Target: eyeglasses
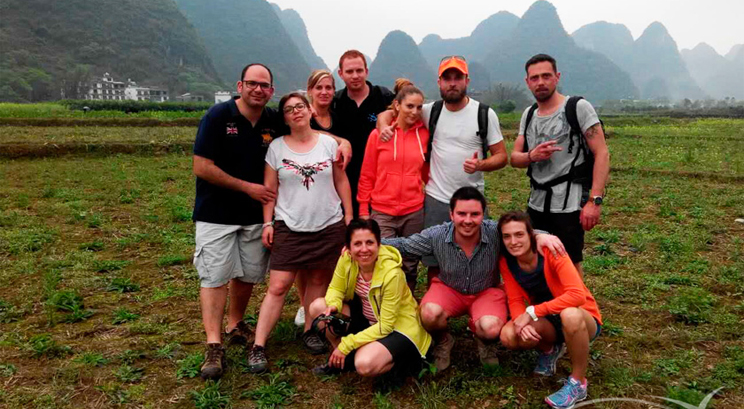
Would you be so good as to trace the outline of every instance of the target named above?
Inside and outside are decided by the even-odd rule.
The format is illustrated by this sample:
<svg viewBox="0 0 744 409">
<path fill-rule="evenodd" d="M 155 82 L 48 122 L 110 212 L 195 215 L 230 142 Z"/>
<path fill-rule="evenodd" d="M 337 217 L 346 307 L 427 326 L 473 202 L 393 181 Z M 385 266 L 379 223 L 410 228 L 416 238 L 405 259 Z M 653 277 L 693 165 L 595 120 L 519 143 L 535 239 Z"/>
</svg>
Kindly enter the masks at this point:
<svg viewBox="0 0 744 409">
<path fill-rule="evenodd" d="M 449 60 L 452 59 L 460 60 L 461 61 L 467 63 L 465 57 L 457 55 L 450 55 L 452 56 L 447 56 L 443 57 L 440 61 L 440 64 L 444 63 L 444 62 Z"/>
<path fill-rule="evenodd" d="M 242 81 L 244 85 L 244 86 L 248 88 L 250 90 L 254 90 L 258 87 L 260 87 L 263 91 L 267 91 L 273 88 L 272 84 L 264 82 L 259 82 L 248 80 L 244 80 Z"/>
<path fill-rule="evenodd" d="M 285 106 L 283 109 L 284 114 L 289 114 L 293 112 L 293 111 L 297 111 L 298 112 L 304 110 L 308 106 L 304 103 L 299 103 L 293 106 Z"/>
</svg>

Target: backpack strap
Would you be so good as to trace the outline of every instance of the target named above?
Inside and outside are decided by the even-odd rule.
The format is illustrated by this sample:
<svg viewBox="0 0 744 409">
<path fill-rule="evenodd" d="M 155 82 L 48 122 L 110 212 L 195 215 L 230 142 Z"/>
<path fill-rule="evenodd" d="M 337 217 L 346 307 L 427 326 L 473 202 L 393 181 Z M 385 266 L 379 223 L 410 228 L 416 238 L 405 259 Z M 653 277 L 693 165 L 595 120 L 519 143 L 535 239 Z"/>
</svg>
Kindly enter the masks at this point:
<svg viewBox="0 0 744 409">
<path fill-rule="evenodd" d="M 428 142 L 427 153 L 426 151 L 425 158 L 426 162 L 430 162 L 434 136 L 437 123 L 440 116 L 443 108 L 444 102 L 443 100 L 438 100 L 433 103 L 428 125 L 429 134 L 430 136 Z"/>
<path fill-rule="evenodd" d="M 529 148 L 526 136 L 527 130 L 535 113 L 538 108 L 538 107 L 537 103 L 534 103 L 530 108 L 526 115 L 528 115 L 526 117 L 524 129 L 524 134 L 525 138 L 524 139 L 523 152 L 528 152 Z"/>
<path fill-rule="evenodd" d="M 570 96 L 566 104 L 565 111 L 567 120 L 571 130 L 571 134 L 569 136 L 569 147 L 567 153 L 573 153 L 574 139 L 575 135 L 580 145 L 583 145 L 583 134 L 577 116 L 577 103 L 584 97 L 578 96 Z"/>
<path fill-rule="evenodd" d="M 477 119 L 479 128 L 478 133 L 482 141 L 483 153 L 483 159 L 487 159 L 489 151 L 489 147 L 487 138 L 488 134 L 488 116 L 490 107 L 486 104 L 479 102 Z"/>
</svg>

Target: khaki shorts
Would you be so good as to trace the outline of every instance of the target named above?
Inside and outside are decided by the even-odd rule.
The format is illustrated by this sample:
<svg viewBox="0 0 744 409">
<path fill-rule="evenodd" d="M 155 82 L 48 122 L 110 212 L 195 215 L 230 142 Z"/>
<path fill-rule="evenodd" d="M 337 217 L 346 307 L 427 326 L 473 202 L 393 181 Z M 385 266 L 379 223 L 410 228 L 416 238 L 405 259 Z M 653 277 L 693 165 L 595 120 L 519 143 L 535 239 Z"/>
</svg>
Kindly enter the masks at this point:
<svg viewBox="0 0 744 409">
<path fill-rule="evenodd" d="M 215 224 L 197 221 L 195 238 L 196 246 L 193 261 L 199 275 L 201 287 L 212 288 L 224 286 L 233 278 L 248 283 L 256 283 L 263 282 L 268 270 L 269 251 L 261 243 L 262 224 L 244 226 Z"/>
</svg>

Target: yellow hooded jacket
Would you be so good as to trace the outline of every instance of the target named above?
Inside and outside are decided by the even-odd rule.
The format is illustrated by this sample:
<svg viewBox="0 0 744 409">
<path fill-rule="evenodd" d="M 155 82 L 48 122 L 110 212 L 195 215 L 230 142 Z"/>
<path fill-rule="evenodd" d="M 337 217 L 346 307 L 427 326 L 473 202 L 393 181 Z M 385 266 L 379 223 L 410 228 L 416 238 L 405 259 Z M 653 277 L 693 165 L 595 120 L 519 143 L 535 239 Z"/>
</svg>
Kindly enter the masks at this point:
<svg viewBox="0 0 744 409">
<path fill-rule="evenodd" d="M 432 339 L 421 324 L 417 303 L 407 286 L 405 276 L 401 268 L 402 258 L 398 250 L 390 246 L 381 245 L 370 286 L 368 298 L 378 322 L 363 331 L 342 337 L 338 349 L 345 355 L 371 342 L 384 338 L 393 331 L 397 331 L 413 342 L 423 358 L 430 347 Z M 352 261 L 350 256 L 347 252 L 339 259 L 331 282 L 326 293 L 325 299 L 327 306 L 334 306 L 341 312 L 343 302 L 353 300 L 359 269 L 357 263 Z"/>
</svg>

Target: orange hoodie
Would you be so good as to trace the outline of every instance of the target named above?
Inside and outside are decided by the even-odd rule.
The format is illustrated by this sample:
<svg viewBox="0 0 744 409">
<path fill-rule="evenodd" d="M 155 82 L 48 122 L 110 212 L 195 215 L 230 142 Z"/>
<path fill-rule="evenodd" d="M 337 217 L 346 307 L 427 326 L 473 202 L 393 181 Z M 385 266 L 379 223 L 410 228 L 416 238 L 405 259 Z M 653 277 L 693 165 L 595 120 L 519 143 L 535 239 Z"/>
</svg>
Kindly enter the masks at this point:
<svg viewBox="0 0 744 409">
<path fill-rule="evenodd" d="M 596 301 L 588 289 L 584 284 L 576 269 L 568 256 L 554 257 L 547 248 L 543 251 L 544 257 L 544 275 L 550 291 L 555 298 L 549 301 L 535 305 L 535 314 L 539 317 L 554 314 L 559 314 L 564 309 L 570 307 L 580 307 L 588 312 L 602 325 L 602 319 Z M 512 320 L 525 312 L 526 308 L 525 302 L 532 304 L 528 295 L 512 275 L 505 257 L 500 256 L 500 272 L 503 279 L 508 300 L 509 308 Z"/>
<path fill-rule="evenodd" d="M 423 209 L 424 197 L 424 187 L 428 179 L 428 165 L 425 161 L 425 156 L 428 144 L 429 134 L 422 121 L 418 122 L 404 133 L 400 128 L 396 127 L 394 137 L 388 142 L 380 142 L 377 128 L 371 132 L 366 147 L 359 181 L 357 198 L 360 216 L 368 216 L 370 204 L 373 210 L 393 216 L 405 215 Z"/>
</svg>

